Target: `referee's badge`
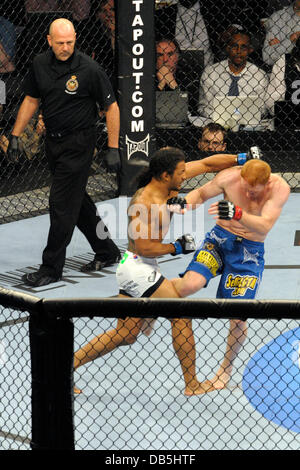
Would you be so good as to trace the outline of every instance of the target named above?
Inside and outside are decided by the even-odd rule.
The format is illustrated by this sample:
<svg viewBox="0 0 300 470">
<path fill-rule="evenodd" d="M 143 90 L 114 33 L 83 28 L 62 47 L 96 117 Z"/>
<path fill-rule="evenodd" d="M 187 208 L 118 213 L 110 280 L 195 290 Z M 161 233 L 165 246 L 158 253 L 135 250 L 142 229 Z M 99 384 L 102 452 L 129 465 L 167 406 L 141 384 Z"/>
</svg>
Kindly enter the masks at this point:
<svg viewBox="0 0 300 470">
<path fill-rule="evenodd" d="M 66 92 L 71 94 L 76 93 L 77 90 L 79 85 L 77 79 L 77 78 L 74 74 L 66 83 Z"/>
</svg>

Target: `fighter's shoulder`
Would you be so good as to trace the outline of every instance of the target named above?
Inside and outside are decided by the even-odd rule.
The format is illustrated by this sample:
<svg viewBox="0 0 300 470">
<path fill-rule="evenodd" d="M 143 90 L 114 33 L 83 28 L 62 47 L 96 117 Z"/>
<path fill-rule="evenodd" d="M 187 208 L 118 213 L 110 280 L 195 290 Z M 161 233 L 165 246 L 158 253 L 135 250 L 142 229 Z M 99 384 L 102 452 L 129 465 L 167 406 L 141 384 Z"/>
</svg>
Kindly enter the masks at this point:
<svg viewBox="0 0 300 470">
<path fill-rule="evenodd" d="M 152 203 L 153 205 L 155 202 L 148 187 L 147 186 L 145 187 L 139 188 L 132 197 L 129 206 L 136 205 L 136 206 L 141 205 L 142 205 L 146 208 L 150 208 Z"/>
<path fill-rule="evenodd" d="M 289 196 L 290 192 L 290 186 L 279 174 L 273 173 L 271 175 L 272 190 L 272 194 L 275 196 L 279 197 L 286 198 Z"/>
<path fill-rule="evenodd" d="M 215 176 L 215 180 L 217 180 L 224 183 L 229 184 L 240 178 L 241 170 L 242 167 L 238 166 L 233 166 L 235 167 L 228 168 L 221 171 Z"/>
</svg>

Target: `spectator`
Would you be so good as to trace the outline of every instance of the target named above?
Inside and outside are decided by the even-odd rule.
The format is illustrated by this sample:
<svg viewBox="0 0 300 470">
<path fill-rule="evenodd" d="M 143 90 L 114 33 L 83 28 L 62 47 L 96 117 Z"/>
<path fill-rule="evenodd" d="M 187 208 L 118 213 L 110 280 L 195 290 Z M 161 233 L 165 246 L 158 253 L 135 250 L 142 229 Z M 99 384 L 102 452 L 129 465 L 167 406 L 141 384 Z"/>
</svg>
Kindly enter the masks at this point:
<svg viewBox="0 0 300 470">
<path fill-rule="evenodd" d="M 297 40 L 300 35 L 300 0 L 295 0 L 293 4 L 273 13 L 270 18 L 266 21 L 265 26 L 267 32 L 262 53 L 263 59 L 267 64 L 272 65 L 284 54 L 290 53 Z"/>
<path fill-rule="evenodd" d="M 110 40 L 112 50 L 115 51 L 115 17 L 114 0 L 100 0 L 99 4 L 99 8 L 97 12 L 97 16 L 101 21 Z"/>
<path fill-rule="evenodd" d="M 242 96 L 257 95 L 264 99 L 268 83 L 268 77 L 266 73 L 255 65 L 248 61 L 248 57 L 252 50 L 250 35 L 245 31 L 238 31 L 233 34 L 226 48 L 228 59 L 214 64 L 205 68 L 200 81 L 200 94 L 199 111 L 201 115 L 212 119 L 213 109 L 213 100 L 215 96 L 244 95 Z"/>
<path fill-rule="evenodd" d="M 292 3 L 291 0 L 268 0 L 267 5 L 267 17 L 271 16 L 274 12 L 283 8 L 284 7 L 288 6 Z"/>
<path fill-rule="evenodd" d="M 176 21 L 176 26 L 175 37 L 179 45 L 181 50 L 190 50 L 192 49 L 204 51 L 204 65 L 206 66 L 213 63 L 213 56 L 211 51 L 209 39 L 205 23 L 201 13 L 200 2 L 197 0 L 179 0 Z"/>
<path fill-rule="evenodd" d="M 262 50 L 265 34 L 262 21 L 267 15 L 265 2 L 259 2 L 256 0 L 232 0 L 231 2 L 227 2 L 220 8 L 219 17 L 220 17 L 219 24 L 215 25 L 215 32 L 211 32 L 211 37 L 215 37 L 215 56 L 218 61 L 222 60 L 227 57 L 224 55 L 226 46 L 233 32 L 246 31 L 251 35 L 252 42 L 251 60 L 257 65 L 263 66 L 262 55 Z"/>
<path fill-rule="evenodd" d="M 172 40 L 167 38 L 163 38 L 156 43 L 156 89 L 162 91 L 162 90 L 167 91 L 179 89 L 188 93 L 188 97 L 189 111 L 193 116 L 197 111 L 199 88 L 195 88 L 193 78 L 193 71 L 185 61 L 184 68 L 180 58 L 181 52 L 178 44 L 176 40 Z"/>
<path fill-rule="evenodd" d="M 154 18 L 155 24 L 155 36 L 156 40 L 166 37 L 170 38 L 175 39 L 175 32 L 177 9 L 177 0 L 168 0 L 167 2 L 164 0 L 155 0 L 155 14 Z"/>
<path fill-rule="evenodd" d="M 55 12 L 60 11 L 62 12 L 69 11 L 73 13 L 73 20 L 77 22 L 87 19 L 89 15 L 90 11 L 90 0 L 25 0 L 26 12 Z"/>
<path fill-rule="evenodd" d="M 1 0 L 0 5 L 0 16 L 4 17 L 17 27 L 22 27 L 25 23 L 25 0 Z"/>
<path fill-rule="evenodd" d="M 115 57 L 115 19 L 114 0 L 99 0 L 95 13 L 90 19 L 88 25 L 79 41 L 80 45 L 80 49 L 89 55 L 103 67 L 113 86 L 114 90 L 116 90 Z"/>
<path fill-rule="evenodd" d="M 275 63 L 273 66 L 269 84 L 267 91 L 267 95 L 266 104 L 268 109 L 273 116 L 274 113 L 274 106 L 276 101 L 291 101 L 295 95 L 299 103 L 299 86 L 295 86 L 295 82 L 300 80 L 300 37 L 299 37 L 291 53 L 282 55 Z"/>
<path fill-rule="evenodd" d="M 164 90 L 173 90 L 178 88 L 178 81 L 179 83 L 178 74 L 178 65 L 180 54 L 180 50 L 178 45 L 176 41 L 166 38 L 158 41 L 156 45 L 156 71 L 157 89 L 161 91 Z"/>
<path fill-rule="evenodd" d="M 19 146 L 18 148 L 19 152 L 18 161 L 22 161 L 22 155 L 26 160 L 31 160 L 41 151 L 42 145 L 42 137 L 45 131 L 43 120 L 40 117 L 34 116 L 29 122 L 24 130 L 20 136 L 19 141 Z M 9 139 L 4 131 L 0 138 L 0 147 L 5 156 L 6 156 L 9 143 Z"/>
<path fill-rule="evenodd" d="M 15 71 L 14 59 L 16 42 L 16 33 L 15 26 L 9 21 L 5 18 L 0 15 L 0 73 L 7 73 Z"/>
<path fill-rule="evenodd" d="M 224 127 L 217 123 L 211 122 L 203 128 L 201 137 L 198 143 L 198 147 L 201 153 L 205 153 L 207 157 L 208 151 L 210 154 L 217 153 L 222 153 L 226 152 L 227 145 L 225 140 L 226 138 L 226 131 Z"/>
</svg>

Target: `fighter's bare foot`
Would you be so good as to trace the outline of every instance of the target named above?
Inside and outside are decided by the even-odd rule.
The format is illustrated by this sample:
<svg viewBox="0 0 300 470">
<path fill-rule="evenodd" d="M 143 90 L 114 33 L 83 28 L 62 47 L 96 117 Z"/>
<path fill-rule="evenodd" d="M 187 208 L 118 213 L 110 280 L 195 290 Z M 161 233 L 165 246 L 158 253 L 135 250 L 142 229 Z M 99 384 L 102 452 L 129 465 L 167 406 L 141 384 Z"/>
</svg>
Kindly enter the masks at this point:
<svg viewBox="0 0 300 470">
<path fill-rule="evenodd" d="M 74 386 L 74 394 L 81 394 L 82 392 L 82 390 Z"/>
<path fill-rule="evenodd" d="M 197 383 L 195 380 L 195 382 L 186 386 L 184 394 L 186 396 L 191 396 L 203 394 L 210 390 L 208 390 L 206 385 L 197 381 Z"/>
<path fill-rule="evenodd" d="M 200 384 L 204 391 L 205 390 L 203 393 L 206 393 L 219 390 L 225 389 L 227 388 L 229 379 L 226 379 L 216 378 L 212 380 L 207 380 Z"/>
</svg>

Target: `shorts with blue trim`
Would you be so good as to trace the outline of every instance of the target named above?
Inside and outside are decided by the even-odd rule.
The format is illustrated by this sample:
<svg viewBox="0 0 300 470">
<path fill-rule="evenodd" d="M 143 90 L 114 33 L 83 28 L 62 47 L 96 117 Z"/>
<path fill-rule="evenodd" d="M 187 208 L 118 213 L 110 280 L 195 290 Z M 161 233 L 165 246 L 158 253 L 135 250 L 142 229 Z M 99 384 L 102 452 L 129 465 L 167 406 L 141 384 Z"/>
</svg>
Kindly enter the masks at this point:
<svg viewBox="0 0 300 470">
<path fill-rule="evenodd" d="M 190 271 L 195 271 L 204 276 L 207 281 L 207 285 L 212 278 L 221 275 L 216 298 L 237 298 L 254 299 L 261 281 L 264 268 L 264 243 L 252 241 L 236 235 L 216 225 L 211 231 L 207 233 L 203 242 L 199 249 L 195 253 L 193 259 L 188 266 L 185 272 Z M 186 273 L 182 273 L 181 277 Z"/>
</svg>

